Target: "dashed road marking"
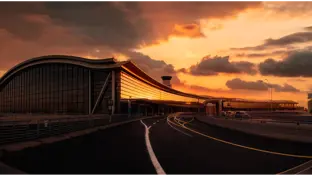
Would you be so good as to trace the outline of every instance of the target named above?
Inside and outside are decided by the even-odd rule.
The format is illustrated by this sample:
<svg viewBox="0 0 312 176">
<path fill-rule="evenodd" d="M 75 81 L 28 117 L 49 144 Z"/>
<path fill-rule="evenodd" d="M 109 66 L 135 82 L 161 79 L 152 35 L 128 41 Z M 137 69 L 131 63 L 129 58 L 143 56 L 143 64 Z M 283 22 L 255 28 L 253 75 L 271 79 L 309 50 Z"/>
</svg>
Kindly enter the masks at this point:
<svg viewBox="0 0 312 176">
<path fill-rule="evenodd" d="M 192 129 L 180 124 L 181 123 L 177 123 L 177 125 L 181 126 L 181 127 L 186 129 L 192 132 L 208 138 L 214 140 L 227 144 L 232 145 L 238 147 L 247 149 L 260 152 L 272 154 L 283 156 L 293 157 L 298 158 L 303 158 L 312 159 L 312 156 L 304 155 L 300 155 L 284 153 L 270 151 L 256 148 L 246 146 L 230 142 L 220 139 L 204 134 L 193 129 Z"/>
<path fill-rule="evenodd" d="M 149 135 L 149 130 L 151 127 L 152 126 L 147 127 L 147 126 L 141 119 L 141 123 L 145 126 L 145 140 L 147 149 L 153 165 L 157 173 L 157 174 L 161 175 L 165 175 L 166 174 L 162 167 L 161 166 L 152 148 L 152 146 L 150 142 Z"/>
<path fill-rule="evenodd" d="M 174 129 L 190 137 L 191 137 L 193 136 L 180 130 L 172 126 L 170 123 L 173 123 L 171 121 L 167 121 L 168 125 L 172 127 Z M 175 123 L 175 125 L 176 125 L 176 124 Z"/>
</svg>

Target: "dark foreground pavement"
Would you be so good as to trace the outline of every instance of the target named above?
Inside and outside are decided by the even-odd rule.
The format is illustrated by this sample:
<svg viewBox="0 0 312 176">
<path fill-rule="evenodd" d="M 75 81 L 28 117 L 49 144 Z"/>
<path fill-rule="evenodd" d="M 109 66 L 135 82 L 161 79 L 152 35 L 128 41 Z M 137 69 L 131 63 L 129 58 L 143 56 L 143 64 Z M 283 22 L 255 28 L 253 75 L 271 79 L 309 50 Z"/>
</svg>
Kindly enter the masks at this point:
<svg viewBox="0 0 312 176">
<path fill-rule="evenodd" d="M 131 174 L 154 174 L 156 173 L 148 155 L 145 145 L 144 134 L 145 130 L 143 125 L 138 122 L 135 122 L 100 131 L 84 136 L 73 138 L 69 140 L 59 142 L 48 145 L 43 145 L 35 148 L 31 148 L 20 151 L 7 154 L 1 160 L 9 165 L 31 174 Z"/>
<path fill-rule="evenodd" d="M 69 140 L 12 153 L 5 155 L 2 159 L 5 163 L 28 173 L 38 173 L 51 174 L 55 173 L 72 174 L 156 174 L 155 170 L 145 145 L 145 127 L 138 121 L 132 123 L 93 133 L 88 135 L 75 138 Z M 303 163 L 309 161 L 308 159 L 276 155 L 263 152 L 255 151 L 223 143 L 191 132 L 180 127 L 168 125 L 167 119 L 159 119 L 154 119 L 142 120 L 146 125 L 150 127 L 150 141 L 155 154 L 164 171 L 168 174 L 276 174 Z M 302 154 L 310 155 L 309 146 L 305 144 L 284 142 L 245 134 L 211 126 L 194 121 L 186 126 L 212 136 L 235 143 L 257 148 L 271 150 L 278 152 L 291 152 L 297 154 Z"/>
</svg>

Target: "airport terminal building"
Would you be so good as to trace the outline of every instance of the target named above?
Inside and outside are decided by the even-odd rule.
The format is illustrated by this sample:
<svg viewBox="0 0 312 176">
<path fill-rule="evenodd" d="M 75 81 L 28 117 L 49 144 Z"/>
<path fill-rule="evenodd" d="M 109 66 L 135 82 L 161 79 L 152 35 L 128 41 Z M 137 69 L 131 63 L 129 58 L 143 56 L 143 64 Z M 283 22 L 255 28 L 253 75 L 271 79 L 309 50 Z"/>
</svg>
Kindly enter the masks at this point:
<svg viewBox="0 0 312 176">
<path fill-rule="evenodd" d="M 99 60 L 93 60 L 70 56 L 44 56 L 42 57 L 34 58 L 21 63 L 12 68 L 4 75 L 0 81 L 0 112 L 5 113 L 38 113 L 61 114 L 105 114 L 146 113 L 144 114 L 168 113 L 178 111 L 204 111 L 204 103 L 207 98 L 178 91 L 153 79 L 145 73 L 131 61 L 118 62 L 112 58 Z"/>
<path fill-rule="evenodd" d="M 118 62 L 112 58 L 97 60 L 92 60 L 74 56 L 52 55 L 30 59 L 17 65 L 4 74 L 0 80 L 0 113 L 6 113 L 57 114 L 120 114 L 143 115 L 164 114 L 181 111 L 185 112 L 205 112 L 212 107 L 216 114 L 228 105 L 234 105 L 230 99 L 221 99 L 205 96 L 200 96 L 179 91 L 171 88 L 170 80 L 171 76 L 163 76 L 164 83 L 160 83 L 152 78 L 130 61 L 126 61 Z M 290 107 L 294 107 L 296 102 L 280 102 L 277 108 L 282 104 L 290 104 Z"/>
</svg>

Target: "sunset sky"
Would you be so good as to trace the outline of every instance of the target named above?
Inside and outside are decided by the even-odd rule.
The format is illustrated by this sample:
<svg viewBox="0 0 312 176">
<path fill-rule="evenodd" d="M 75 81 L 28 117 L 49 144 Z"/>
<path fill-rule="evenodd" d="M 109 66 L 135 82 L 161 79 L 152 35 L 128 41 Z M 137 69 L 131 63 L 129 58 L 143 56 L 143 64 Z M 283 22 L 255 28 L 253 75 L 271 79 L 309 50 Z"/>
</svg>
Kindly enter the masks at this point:
<svg viewBox="0 0 312 176">
<path fill-rule="evenodd" d="M 307 106 L 307 94 L 312 88 L 312 2 L 95 2 L 91 3 L 75 2 L 0 2 L 0 76 L 14 65 L 30 58 L 44 55 L 61 54 L 80 56 L 92 59 L 114 57 L 119 60 L 132 60 L 142 69 L 154 78 L 159 81 L 161 75 L 173 75 L 172 85 L 176 89 L 201 95 L 207 95 L 221 97 L 232 97 L 250 99 L 269 100 L 269 94 L 268 87 L 273 87 L 273 100 L 295 100 L 302 106 Z"/>
</svg>

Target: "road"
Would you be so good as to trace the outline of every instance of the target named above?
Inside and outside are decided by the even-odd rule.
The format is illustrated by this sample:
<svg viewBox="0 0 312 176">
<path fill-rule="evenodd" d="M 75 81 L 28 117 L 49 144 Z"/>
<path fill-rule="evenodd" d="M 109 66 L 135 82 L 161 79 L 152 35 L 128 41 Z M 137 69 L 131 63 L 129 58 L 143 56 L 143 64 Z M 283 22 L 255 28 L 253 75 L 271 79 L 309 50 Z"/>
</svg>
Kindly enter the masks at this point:
<svg viewBox="0 0 312 176">
<path fill-rule="evenodd" d="M 311 166 L 312 162 L 309 162 L 312 155 L 311 146 L 307 144 L 296 143 L 281 141 L 245 134 L 211 126 L 197 121 L 191 116 L 179 115 L 181 116 L 170 116 L 167 118 L 158 118 L 139 121 L 116 127 L 100 131 L 87 135 L 56 143 L 9 154 L 1 158 L 2 161 L 27 173 L 42 174 L 158 174 L 258 174 L 277 174 L 286 171 L 286 173 L 297 173 L 303 170 L 307 170 Z M 300 165 L 301 166 L 294 169 L 290 169 Z"/>
</svg>

